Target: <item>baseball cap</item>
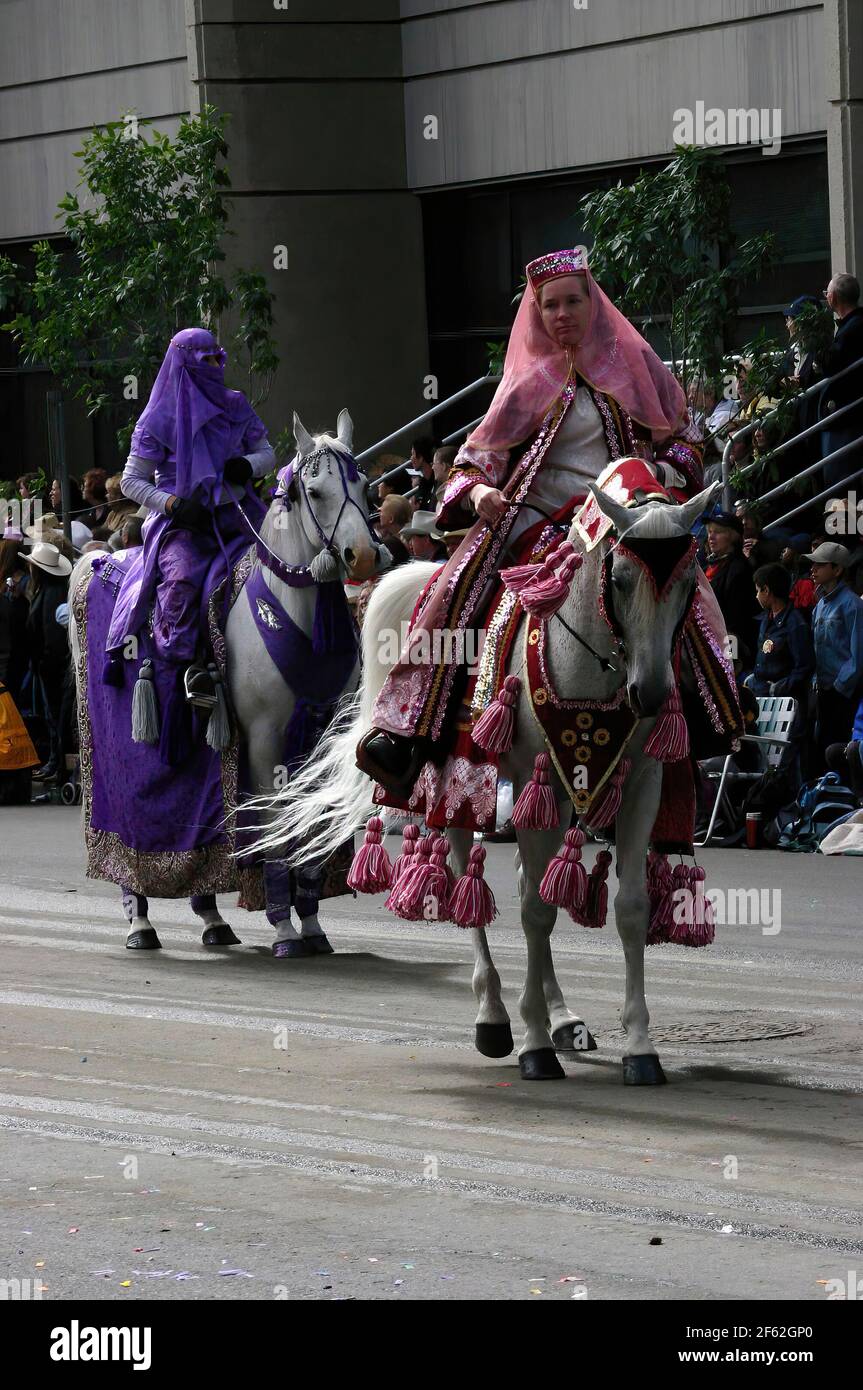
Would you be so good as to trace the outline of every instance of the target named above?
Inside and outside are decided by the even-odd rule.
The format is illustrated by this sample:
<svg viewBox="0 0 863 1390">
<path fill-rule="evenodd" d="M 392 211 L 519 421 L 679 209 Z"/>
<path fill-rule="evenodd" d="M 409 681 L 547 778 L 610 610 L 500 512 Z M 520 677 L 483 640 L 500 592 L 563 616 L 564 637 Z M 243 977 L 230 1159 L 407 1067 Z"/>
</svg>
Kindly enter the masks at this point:
<svg viewBox="0 0 863 1390">
<path fill-rule="evenodd" d="M 836 542 L 822 542 L 811 554 L 805 554 L 803 558 L 813 563 L 829 563 L 846 568 L 851 562 L 851 554 L 846 547 Z"/>
</svg>

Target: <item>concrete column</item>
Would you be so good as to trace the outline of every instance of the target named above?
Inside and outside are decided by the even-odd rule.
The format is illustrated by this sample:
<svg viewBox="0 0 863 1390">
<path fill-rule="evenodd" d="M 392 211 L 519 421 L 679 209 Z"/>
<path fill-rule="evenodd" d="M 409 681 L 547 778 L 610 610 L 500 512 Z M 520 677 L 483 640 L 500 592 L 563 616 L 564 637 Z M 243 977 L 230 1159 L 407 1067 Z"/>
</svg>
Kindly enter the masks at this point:
<svg viewBox="0 0 863 1390">
<path fill-rule="evenodd" d="M 339 410 L 346 405 L 354 417 L 358 449 L 428 408 L 422 391 L 428 368 L 424 265 L 420 203 L 406 183 L 401 37 L 398 0 L 293 0 L 283 9 L 270 0 L 186 0 L 192 110 L 206 101 L 231 115 L 227 133 L 232 184 L 230 230 L 236 234 L 225 243 L 230 263 L 265 273 L 276 296 L 276 335 L 282 365 L 262 413 L 273 435 L 290 422 L 294 408 L 310 430 L 334 425 Z M 273 265 L 280 253 L 288 268 Z"/>
<path fill-rule="evenodd" d="M 863 278 L 863 3 L 859 0 L 825 0 L 824 7 L 827 100 L 828 104 L 828 153 L 832 267 L 833 273 L 845 271 Z"/>
</svg>

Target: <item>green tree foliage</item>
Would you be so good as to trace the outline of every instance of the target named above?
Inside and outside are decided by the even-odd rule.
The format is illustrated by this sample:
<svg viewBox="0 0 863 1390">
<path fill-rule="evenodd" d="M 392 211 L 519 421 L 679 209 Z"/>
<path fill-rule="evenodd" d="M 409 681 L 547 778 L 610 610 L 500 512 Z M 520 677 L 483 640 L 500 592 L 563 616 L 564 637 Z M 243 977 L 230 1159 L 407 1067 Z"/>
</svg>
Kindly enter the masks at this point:
<svg viewBox="0 0 863 1390">
<path fill-rule="evenodd" d="M 644 173 L 633 182 L 594 192 L 581 201 L 581 215 L 593 245 L 590 257 L 592 272 L 624 314 L 643 318 L 645 328 L 654 327 L 664 336 L 684 388 L 694 379 L 717 380 L 722 375 L 724 334 L 736 314 L 741 287 L 756 277 L 775 260 L 775 239 L 768 233 L 737 243 L 730 223 L 730 189 L 721 160 L 714 150 L 680 146 L 671 162 L 657 173 Z"/>
<path fill-rule="evenodd" d="M 229 281 L 223 271 L 227 213 L 224 200 L 231 183 L 225 165 L 225 116 L 206 106 L 198 116 L 183 119 L 174 140 L 132 115 L 91 132 L 77 153 L 81 176 L 77 191 L 65 194 L 58 212 L 69 249 L 44 240 L 35 245 L 35 275 L 28 281 L 8 257 L 0 257 L 0 309 L 14 303 L 19 312 L 2 327 L 14 334 L 25 362 L 46 366 L 72 394 L 83 399 L 90 415 L 105 411 L 118 426 L 118 447 L 123 453 L 172 334 L 186 326 L 208 326 L 224 343 L 243 376 L 240 384 L 255 405 L 267 396 L 278 361 L 272 336 L 272 297 L 263 275 L 240 269 Z M 222 336 L 223 321 L 230 325 L 227 341 Z"/>
</svg>

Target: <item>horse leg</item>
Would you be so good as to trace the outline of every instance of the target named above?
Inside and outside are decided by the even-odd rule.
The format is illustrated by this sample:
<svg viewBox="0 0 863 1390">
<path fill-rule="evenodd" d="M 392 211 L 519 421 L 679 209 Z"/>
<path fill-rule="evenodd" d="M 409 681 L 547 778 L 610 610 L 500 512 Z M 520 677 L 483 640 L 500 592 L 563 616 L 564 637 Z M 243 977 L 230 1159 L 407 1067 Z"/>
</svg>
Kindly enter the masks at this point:
<svg viewBox="0 0 863 1390">
<path fill-rule="evenodd" d="M 474 957 L 472 987 L 478 1006 L 475 1024 L 475 1047 L 482 1055 L 492 1058 L 500 1058 L 511 1054 L 514 1045 L 509 1016 L 502 1000 L 500 977 L 493 961 L 484 928 L 471 928 Z M 460 829 L 449 829 L 446 834 L 450 844 L 453 872 L 457 878 L 465 872 L 473 839 L 472 831 Z"/>
<path fill-rule="evenodd" d="M 161 949 L 161 943 L 155 930 L 149 921 L 148 914 L 149 906 L 147 897 L 124 887 L 122 891 L 122 900 L 124 912 L 130 925 L 125 944 L 127 949 L 142 950 L 152 950 Z"/>
<path fill-rule="evenodd" d="M 215 894 L 200 894 L 190 896 L 190 905 L 194 913 L 203 921 L 205 928 L 202 934 L 202 943 L 206 946 L 221 946 L 241 944 L 240 940 L 218 910 Z"/>
<path fill-rule="evenodd" d="M 649 1016 L 644 989 L 644 955 L 649 919 L 649 901 L 646 884 L 646 856 L 651 832 L 660 801 L 662 768 L 656 760 L 642 756 L 633 758 L 633 767 L 625 785 L 621 808 L 617 818 L 617 868 L 619 887 L 615 902 L 615 920 L 624 950 L 626 969 L 626 991 L 622 1022 L 626 1037 L 623 1065 L 624 1085 L 662 1085 L 666 1079 L 649 1032 Z"/>
<path fill-rule="evenodd" d="M 527 944 L 527 971 L 520 1001 L 520 1011 L 525 1027 L 524 1041 L 519 1051 L 519 1064 L 522 1080 L 562 1079 L 566 1074 L 557 1059 L 555 1043 L 550 1031 L 552 1024 L 546 993 L 546 983 L 554 974 L 551 961 L 550 938 L 558 910 L 543 901 L 538 890 L 547 865 L 559 848 L 563 837 L 562 826 L 553 829 L 521 831 L 517 833 L 520 860 L 519 881 L 522 926 Z M 557 994 L 564 1011 L 560 1018 L 561 1024 L 580 1021 L 569 1017 L 558 986 Z"/>
<path fill-rule="evenodd" d="M 275 929 L 273 956 L 280 959 L 304 957 L 314 953 L 291 922 L 291 913 L 295 903 L 296 889 L 295 875 L 276 849 L 268 849 L 264 864 L 264 877 L 267 918 Z M 247 744 L 251 777 L 259 797 L 267 798 L 274 795 L 277 769 L 281 767 L 282 753 L 280 731 L 274 730 L 267 714 L 248 727 Z M 273 813 L 265 808 L 260 811 L 260 828 L 265 831 Z"/>
</svg>

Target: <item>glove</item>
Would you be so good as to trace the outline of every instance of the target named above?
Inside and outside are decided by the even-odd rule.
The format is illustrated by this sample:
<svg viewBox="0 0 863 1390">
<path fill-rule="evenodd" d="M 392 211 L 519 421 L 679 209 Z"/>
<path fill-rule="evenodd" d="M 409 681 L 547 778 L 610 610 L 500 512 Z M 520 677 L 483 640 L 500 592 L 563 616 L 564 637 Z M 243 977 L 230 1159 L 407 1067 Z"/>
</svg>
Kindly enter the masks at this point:
<svg viewBox="0 0 863 1390">
<path fill-rule="evenodd" d="M 212 517 L 206 507 L 195 499 L 177 498 L 173 505 L 170 515 L 179 527 L 204 533 L 210 532 L 212 528 Z"/>
<path fill-rule="evenodd" d="M 245 457 L 232 457 L 226 461 L 224 468 L 224 481 L 230 484 L 244 486 L 251 479 L 253 471 L 251 465 Z"/>
</svg>

